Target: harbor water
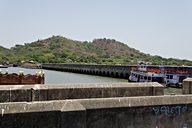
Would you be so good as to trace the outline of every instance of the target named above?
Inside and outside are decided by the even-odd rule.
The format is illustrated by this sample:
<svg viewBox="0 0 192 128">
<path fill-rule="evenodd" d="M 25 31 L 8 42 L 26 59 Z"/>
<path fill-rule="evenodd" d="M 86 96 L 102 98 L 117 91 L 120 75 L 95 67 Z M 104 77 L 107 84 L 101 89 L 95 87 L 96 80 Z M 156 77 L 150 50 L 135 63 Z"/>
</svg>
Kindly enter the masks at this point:
<svg viewBox="0 0 192 128">
<path fill-rule="evenodd" d="M 73 83 L 112 83 L 127 82 L 127 80 L 125 79 L 120 79 L 105 77 L 97 76 L 82 74 L 72 73 L 68 72 L 64 72 L 49 70 L 44 70 L 43 68 L 43 72 L 45 73 L 45 84 L 56 84 Z M 1 72 L 4 73 L 6 72 L 11 73 L 16 73 L 23 72 L 25 74 L 34 74 L 39 71 L 41 70 L 39 69 L 30 69 L 15 67 L 9 67 L 7 68 L 1 68 Z"/>
<path fill-rule="evenodd" d="M 58 84 L 75 83 L 122 83 L 122 82 L 126 83 L 129 81 L 125 79 L 120 79 L 107 77 L 97 76 L 91 75 L 81 74 L 66 72 L 57 71 L 49 70 L 44 70 L 43 68 L 43 72 L 45 73 L 45 84 Z M 30 69 L 15 67 L 9 67 L 7 68 L 0 68 L 1 72 L 4 73 L 6 72 L 11 73 L 18 73 L 22 71 L 25 74 L 34 74 L 39 71 L 41 70 L 39 69 Z M 181 88 L 167 87 L 164 90 L 164 94 L 167 95 L 181 94 L 182 90 Z"/>
</svg>

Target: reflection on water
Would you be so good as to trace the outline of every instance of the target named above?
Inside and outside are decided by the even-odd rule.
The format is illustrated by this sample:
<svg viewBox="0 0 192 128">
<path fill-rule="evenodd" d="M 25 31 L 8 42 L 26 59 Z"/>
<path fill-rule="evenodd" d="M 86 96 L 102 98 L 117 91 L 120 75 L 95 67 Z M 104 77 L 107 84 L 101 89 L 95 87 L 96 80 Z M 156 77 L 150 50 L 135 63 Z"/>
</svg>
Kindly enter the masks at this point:
<svg viewBox="0 0 192 128">
<path fill-rule="evenodd" d="M 106 77 L 95 76 L 91 75 L 79 74 L 66 72 L 62 72 L 49 70 L 44 70 L 43 68 L 43 70 L 45 73 L 45 83 L 48 84 L 55 84 L 72 83 L 112 83 L 123 82 L 127 82 L 127 80 L 125 79 L 118 79 Z M 19 73 L 19 71 L 23 71 L 25 75 L 26 74 L 35 74 L 40 69 L 30 69 L 14 67 L 10 67 L 8 68 L 2 68 L 2 73 L 5 73 L 7 69 L 9 73 Z"/>
</svg>

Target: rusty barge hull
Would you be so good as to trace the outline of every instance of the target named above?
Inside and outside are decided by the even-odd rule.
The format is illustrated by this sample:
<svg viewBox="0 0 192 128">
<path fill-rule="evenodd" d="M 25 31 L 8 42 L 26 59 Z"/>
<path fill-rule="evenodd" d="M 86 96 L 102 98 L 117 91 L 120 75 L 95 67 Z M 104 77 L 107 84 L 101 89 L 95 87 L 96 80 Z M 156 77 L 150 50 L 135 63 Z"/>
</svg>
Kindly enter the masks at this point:
<svg viewBox="0 0 192 128">
<path fill-rule="evenodd" d="M 15 85 L 28 84 L 26 85 L 30 84 L 28 85 L 33 84 L 44 84 L 44 75 L 35 75 L 27 74 L 27 75 L 12 73 L 14 74 L 0 74 L 0 85 Z"/>
</svg>

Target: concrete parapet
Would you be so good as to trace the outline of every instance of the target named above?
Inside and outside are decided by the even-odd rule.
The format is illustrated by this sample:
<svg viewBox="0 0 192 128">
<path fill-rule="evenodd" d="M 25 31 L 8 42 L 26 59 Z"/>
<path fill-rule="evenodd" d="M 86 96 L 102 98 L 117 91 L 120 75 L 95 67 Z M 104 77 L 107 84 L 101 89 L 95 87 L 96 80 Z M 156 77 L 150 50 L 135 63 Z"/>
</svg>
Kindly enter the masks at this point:
<svg viewBox="0 0 192 128">
<path fill-rule="evenodd" d="M 8 103 L 0 103 L 0 108 L 1 112 L 0 119 L 0 127 L 3 128 L 55 128 L 86 128 L 86 110 L 79 102 L 75 101 L 49 101 L 51 102 L 45 101 L 47 102 L 29 102 L 31 103 L 25 102 L 18 102 L 12 103 L 14 102 Z"/>
<path fill-rule="evenodd" d="M 56 100 L 71 99 L 75 99 L 94 98 L 99 98 L 114 97 L 118 97 L 137 96 L 147 96 L 156 95 L 163 95 L 163 86 L 157 83 L 117 83 L 115 84 L 69 84 L 58 86 L 49 86 L 48 84 L 48 100 Z"/>
<path fill-rule="evenodd" d="M 164 128 L 162 127 L 181 128 L 192 127 L 192 120 L 191 122 L 192 114 L 192 95 L 178 95 L 176 96 L 154 96 L 132 97 L 106 98 L 80 99 L 69 100 L 53 101 L 29 102 L 5 103 L 0 103 L 1 116 L 0 117 L 0 127 L 19 128 L 27 128 L 25 127 L 34 128 L 98 128 L 142 128 Z"/>
<path fill-rule="evenodd" d="M 183 79 L 182 93 L 185 94 L 192 94 L 192 78 L 188 78 L 184 80 Z"/>
<path fill-rule="evenodd" d="M 31 101 L 31 88 L 29 88 L 33 86 L 31 85 L 26 85 L 28 86 L 22 85 L 7 85 L 3 86 L 0 86 L 0 102 L 9 102 L 28 101 L 28 102 Z"/>
<path fill-rule="evenodd" d="M 98 109 L 119 108 L 123 108 L 130 107 L 128 108 L 135 107 L 142 107 L 155 106 L 170 105 L 185 104 L 189 105 L 192 104 L 192 95 L 165 95 L 163 96 L 148 96 L 132 97 L 128 97 L 108 98 L 103 98 L 83 99 L 63 100 L 48 101 L 20 102 L 14 102 L 0 103 L 0 110 L 4 109 L 4 111 L 0 113 L 1 115 L 17 113 L 28 113 L 35 112 L 60 111 L 64 112 L 75 111 L 94 110 Z"/>
<path fill-rule="evenodd" d="M 140 96 L 151 96 L 162 95 L 164 94 L 164 90 L 163 86 L 157 83 L 117 83 L 115 84 L 73 84 L 53 85 L 30 85 L 24 86 L 26 85 L 11 86 L 5 85 L 7 86 L 0 86 L 0 102 L 15 102 L 28 101 L 26 102 L 35 101 L 42 101 L 55 100 L 76 99 L 98 98 L 119 97 Z"/>
</svg>

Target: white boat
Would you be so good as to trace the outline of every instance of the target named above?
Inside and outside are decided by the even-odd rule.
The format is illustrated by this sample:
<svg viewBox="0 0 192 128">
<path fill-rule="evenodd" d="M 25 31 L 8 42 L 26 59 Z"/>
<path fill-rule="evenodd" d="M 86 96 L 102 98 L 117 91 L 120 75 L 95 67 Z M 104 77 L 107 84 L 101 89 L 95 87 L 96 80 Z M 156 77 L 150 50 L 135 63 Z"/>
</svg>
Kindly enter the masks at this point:
<svg viewBox="0 0 192 128">
<path fill-rule="evenodd" d="M 135 71 L 131 71 L 131 74 L 129 78 L 129 81 L 134 82 L 155 82 L 164 83 L 165 81 L 164 82 L 165 78 L 165 75 L 156 73 L 148 72 L 143 72 Z"/>
<path fill-rule="evenodd" d="M 164 66 L 159 66 L 157 69 L 157 66 L 151 67 L 147 66 L 149 65 L 141 64 L 131 70 L 131 73 L 129 77 L 129 81 L 132 82 L 155 82 L 162 83 L 168 86 L 171 85 L 181 86 L 182 84 L 183 79 L 187 78 L 189 75 L 186 73 L 184 73 L 179 70 L 175 71 L 177 70 L 171 71 L 165 70 Z"/>
<path fill-rule="evenodd" d="M 9 68 L 7 66 L 3 65 L 0 64 L 0 68 Z"/>
</svg>

